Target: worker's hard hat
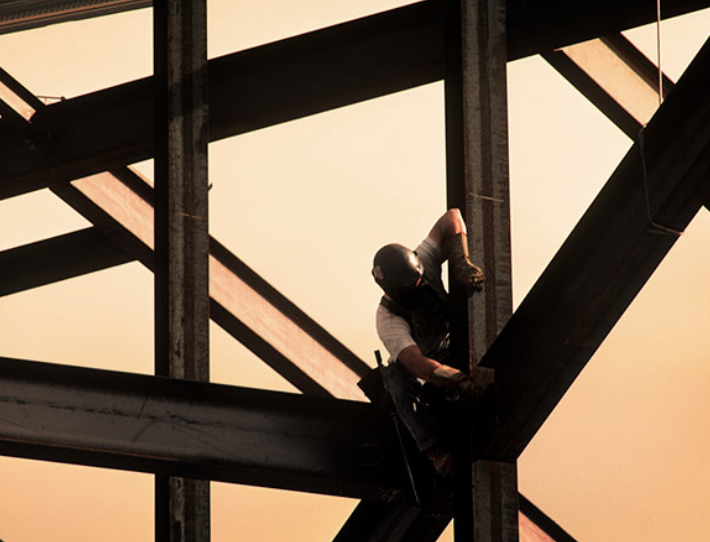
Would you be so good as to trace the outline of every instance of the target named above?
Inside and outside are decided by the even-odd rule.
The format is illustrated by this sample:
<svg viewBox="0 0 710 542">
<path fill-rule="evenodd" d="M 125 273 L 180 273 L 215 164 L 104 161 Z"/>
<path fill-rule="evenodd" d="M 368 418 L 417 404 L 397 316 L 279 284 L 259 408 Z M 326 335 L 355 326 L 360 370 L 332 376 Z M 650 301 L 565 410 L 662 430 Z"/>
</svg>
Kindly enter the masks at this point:
<svg viewBox="0 0 710 542">
<path fill-rule="evenodd" d="M 389 244 L 379 249 L 374 258 L 372 274 L 379 286 L 395 301 L 401 299 L 403 293 L 417 287 L 422 283 L 424 270 L 421 261 L 415 252 L 399 244 Z"/>
</svg>

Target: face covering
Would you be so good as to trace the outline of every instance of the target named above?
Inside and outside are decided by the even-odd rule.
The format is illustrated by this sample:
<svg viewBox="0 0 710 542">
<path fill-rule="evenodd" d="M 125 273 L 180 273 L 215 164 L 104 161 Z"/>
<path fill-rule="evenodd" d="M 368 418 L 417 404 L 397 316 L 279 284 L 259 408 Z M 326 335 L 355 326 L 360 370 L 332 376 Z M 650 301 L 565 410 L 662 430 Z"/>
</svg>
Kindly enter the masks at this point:
<svg viewBox="0 0 710 542">
<path fill-rule="evenodd" d="M 399 301 L 402 307 L 408 310 L 421 309 L 432 307 L 437 303 L 437 295 L 433 288 L 427 284 L 424 284 L 418 287 L 409 289 L 402 292 Z"/>
</svg>

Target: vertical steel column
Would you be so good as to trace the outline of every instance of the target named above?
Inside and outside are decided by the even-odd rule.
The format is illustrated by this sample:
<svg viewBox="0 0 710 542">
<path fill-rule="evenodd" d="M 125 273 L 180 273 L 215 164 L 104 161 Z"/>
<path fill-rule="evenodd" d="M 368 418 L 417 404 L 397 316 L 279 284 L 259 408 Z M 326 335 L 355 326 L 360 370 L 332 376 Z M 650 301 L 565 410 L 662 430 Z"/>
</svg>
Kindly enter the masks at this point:
<svg viewBox="0 0 710 542">
<path fill-rule="evenodd" d="M 208 268 L 209 244 L 207 202 L 207 159 L 208 125 L 206 0 L 155 0 L 154 5 L 155 135 L 155 328 L 156 375 L 204 381 L 209 381 L 209 307 Z M 208 542 L 210 538 L 210 504 L 209 481 L 159 476 L 156 480 L 156 537 L 157 541 Z"/>
<path fill-rule="evenodd" d="M 505 4 L 503 0 L 445 0 L 445 81 L 447 157 L 447 204 L 462 209 L 468 228 L 469 249 L 472 259 L 481 265 L 487 277 L 483 293 L 475 295 L 468 303 L 461 287 L 450 276 L 453 359 L 469 366 L 460 368 L 479 373 L 476 365 L 512 313 L 506 81 L 506 61 Z M 517 476 L 515 464 L 503 464 L 475 458 L 482 427 L 463 411 L 456 427 L 459 436 L 455 451 L 455 480 L 454 535 L 456 542 L 510 542 L 518 540 Z"/>
</svg>

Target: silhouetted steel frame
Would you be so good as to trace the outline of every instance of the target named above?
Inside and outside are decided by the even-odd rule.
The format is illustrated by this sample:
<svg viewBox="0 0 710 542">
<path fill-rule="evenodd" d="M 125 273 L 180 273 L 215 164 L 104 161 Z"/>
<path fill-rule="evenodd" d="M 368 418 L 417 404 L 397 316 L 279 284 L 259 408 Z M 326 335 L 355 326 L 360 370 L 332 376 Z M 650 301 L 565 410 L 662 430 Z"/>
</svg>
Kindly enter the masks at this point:
<svg viewBox="0 0 710 542">
<path fill-rule="evenodd" d="M 671 211 L 673 211 L 672 209 L 668 211 L 668 212 L 671 218 L 675 216 L 675 214 Z M 678 227 L 683 226 L 681 225 L 683 224 L 679 223 L 684 221 L 679 221 L 681 222 L 674 224 L 673 228 L 674 227 Z M 613 321 L 615 321 L 614 317 L 611 318 L 613 325 Z M 706 164 L 701 164 L 701 167 L 704 167 L 705 165 Z M 684 210 L 684 213 L 687 214 L 687 210 Z M 665 253 L 664 251 L 660 251 L 660 252 Z M 706 202 L 704 201 L 701 204 Z M 654 222 L 655 222 L 655 220 L 651 221 Z M 650 267 L 654 267 L 656 266 L 652 266 Z M 623 161 L 626 162 L 627 160 Z M 647 145 L 648 147 L 648 142 Z M 651 146 L 653 146 L 652 144 Z M 657 250 L 656 252 L 658 252 Z M 497 340 L 496 342 L 498 342 Z M 707 93 L 706 94 L 707 96 Z M 623 162 L 622 163 L 623 165 Z M 652 269 L 651 270 L 652 272 Z"/>
<path fill-rule="evenodd" d="M 211 273 L 215 290 L 211 294 L 211 317 L 222 327 L 304 393 L 326 396 L 339 396 L 347 398 L 365 398 L 355 383 L 370 370 L 365 363 L 241 261 L 215 239 L 210 238 L 210 248 L 213 269 Z M 55 193 L 100 229 L 110 231 L 121 230 L 124 235 L 120 237 L 121 246 L 152 270 L 153 254 L 146 240 L 120 223 L 106 210 L 112 202 L 108 197 L 83 192 L 72 184 L 54 189 Z M 223 280 L 230 277 L 237 286 L 242 284 L 254 292 L 260 305 L 256 310 L 265 313 L 270 310 L 293 322 L 293 331 L 281 330 L 276 325 L 263 329 L 249 328 L 249 319 L 235 310 L 217 294 L 219 290 L 230 286 Z M 153 200 L 153 191 L 142 178 L 127 169 L 104 174 L 104 179 L 129 191 L 131 199 L 127 205 L 136 221 L 150 222 L 150 215 L 143 215 L 144 209 L 149 210 Z M 335 364 L 332 370 L 316 379 L 313 368 L 304 363 L 295 351 L 285 351 L 273 343 L 273 333 L 287 333 L 292 341 L 311 341 L 321 347 L 318 359 Z M 353 392 L 345 394 L 346 388 L 340 380 L 348 383 Z M 126 197 L 118 201 L 126 206 Z"/>
<path fill-rule="evenodd" d="M 212 141 L 439 80 L 444 76 L 440 2 L 427 1 L 219 58 L 210 61 L 210 137 Z M 0 182 L 0 199 L 141 161 L 152 156 L 152 81 L 148 78 L 53 104 L 45 110 L 55 138 L 50 149 L 28 149 L 23 139 L 0 135 L 0 162 L 5 166 Z M 508 60 L 514 59 L 654 20 L 656 14 L 647 1 L 573 4 L 559 0 L 523 9 L 522 2 L 510 3 L 508 14 Z M 708 0 L 667 3 L 665 10 L 668 17 L 710 5 Z"/>
</svg>

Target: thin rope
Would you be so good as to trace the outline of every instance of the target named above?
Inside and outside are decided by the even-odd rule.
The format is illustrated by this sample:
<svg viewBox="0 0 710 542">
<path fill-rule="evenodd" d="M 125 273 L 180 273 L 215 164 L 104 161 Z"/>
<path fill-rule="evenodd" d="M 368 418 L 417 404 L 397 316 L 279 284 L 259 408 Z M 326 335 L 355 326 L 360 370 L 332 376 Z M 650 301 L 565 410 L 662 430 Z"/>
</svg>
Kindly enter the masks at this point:
<svg viewBox="0 0 710 542">
<path fill-rule="evenodd" d="M 658 94 L 659 106 L 661 105 L 663 98 L 663 75 L 661 63 L 661 0 L 657 0 L 656 5 L 657 3 L 657 19 L 656 23 L 657 53 L 658 77 Z"/>
<path fill-rule="evenodd" d="M 645 143 L 644 139 L 645 127 L 642 127 L 639 132 L 639 147 L 641 159 L 643 185 L 648 219 L 652 228 L 649 233 L 668 235 L 672 235 L 676 237 L 682 236 L 684 232 L 660 224 L 653 220 L 651 212 L 650 201 L 650 196 L 648 187 L 647 172 L 645 153 Z"/>
</svg>

